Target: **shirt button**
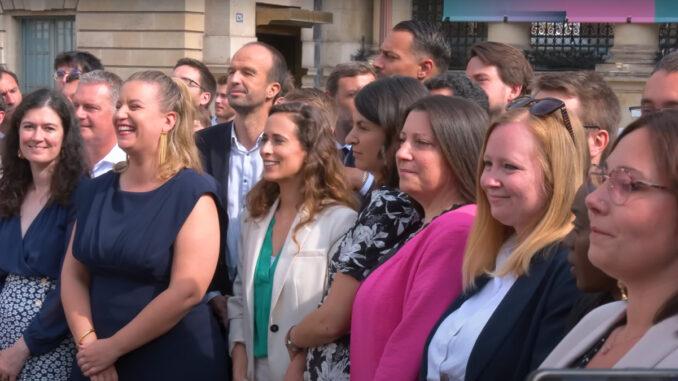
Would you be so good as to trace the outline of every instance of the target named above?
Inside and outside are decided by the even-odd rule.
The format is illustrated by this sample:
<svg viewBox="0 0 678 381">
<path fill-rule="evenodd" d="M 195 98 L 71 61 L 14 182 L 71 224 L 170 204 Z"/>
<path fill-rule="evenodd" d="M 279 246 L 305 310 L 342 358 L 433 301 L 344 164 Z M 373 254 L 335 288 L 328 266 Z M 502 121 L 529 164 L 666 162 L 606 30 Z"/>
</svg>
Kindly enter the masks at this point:
<svg viewBox="0 0 678 381">
<path fill-rule="evenodd" d="M 39 308 L 41 307 L 43 303 L 42 300 L 38 300 L 40 299 L 36 300 L 35 299 L 34 305 Z"/>
<path fill-rule="evenodd" d="M 279 329 L 278 325 L 274 324 L 270 326 L 270 331 L 274 333 L 278 331 Z"/>
</svg>

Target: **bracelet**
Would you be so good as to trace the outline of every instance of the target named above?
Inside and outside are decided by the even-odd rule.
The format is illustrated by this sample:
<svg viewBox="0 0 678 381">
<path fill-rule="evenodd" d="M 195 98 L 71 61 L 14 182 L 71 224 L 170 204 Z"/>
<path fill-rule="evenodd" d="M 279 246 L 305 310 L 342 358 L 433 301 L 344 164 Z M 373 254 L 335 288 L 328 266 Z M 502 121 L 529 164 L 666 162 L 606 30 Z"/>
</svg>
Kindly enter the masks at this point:
<svg viewBox="0 0 678 381">
<path fill-rule="evenodd" d="M 89 335 L 96 332 L 94 328 L 91 328 L 82 335 L 78 341 L 78 344 L 81 345 L 83 340 Z"/>
<path fill-rule="evenodd" d="M 288 350 L 292 352 L 293 353 L 297 353 L 303 351 L 304 348 L 302 348 L 296 345 L 291 339 L 291 333 L 292 329 L 296 326 L 292 326 L 288 331 L 285 338 L 285 344 Z"/>
</svg>

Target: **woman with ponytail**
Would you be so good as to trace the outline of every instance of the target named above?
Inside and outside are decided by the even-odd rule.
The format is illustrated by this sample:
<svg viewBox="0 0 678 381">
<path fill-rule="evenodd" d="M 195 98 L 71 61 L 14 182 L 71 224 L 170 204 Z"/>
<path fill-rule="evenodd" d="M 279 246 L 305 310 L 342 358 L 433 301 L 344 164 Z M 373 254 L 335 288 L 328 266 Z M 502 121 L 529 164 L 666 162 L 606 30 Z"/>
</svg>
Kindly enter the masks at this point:
<svg viewBox="0 0 678 381">
<path fill-rule="evenodd" d="M 219 253 L 219 221 L 217 207 L 216 185 L 213 179 L 203 174 L 193 138 L 193 112 L 188 91 L 184 84 L 156 71 L 134 73 L 123 85 L 114 118 L 118 143 L 129 159 L 110 172 L 85 184 L 78 189 L 76 227 L 64 261 L 62 277 L 62 299 L 66 316 L 78 350 L 72 378 L 143 380 L 226 379 L 225 345 L 216 320 L 203 298 L 215 269 Z"/>
</svg>

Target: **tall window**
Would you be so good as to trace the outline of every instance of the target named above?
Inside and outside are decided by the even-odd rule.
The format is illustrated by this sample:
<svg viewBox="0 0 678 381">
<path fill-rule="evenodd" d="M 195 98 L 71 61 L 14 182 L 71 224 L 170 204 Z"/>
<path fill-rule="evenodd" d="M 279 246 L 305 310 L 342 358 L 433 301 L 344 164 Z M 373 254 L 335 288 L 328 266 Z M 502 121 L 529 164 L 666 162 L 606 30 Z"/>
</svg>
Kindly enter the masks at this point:
<svg viewBox="0 0 678 381">
<path fill-rule="evenodd" d="M 53 87 L 53 61 L 58 53 L 74 49 L 74 17 L 68 18 L 23 18 L 21 22 L 22 60 L 21 59 L 22 71 L 21 83 L 23 92 L 29 92 L 41 87 Z"/>
</svg>

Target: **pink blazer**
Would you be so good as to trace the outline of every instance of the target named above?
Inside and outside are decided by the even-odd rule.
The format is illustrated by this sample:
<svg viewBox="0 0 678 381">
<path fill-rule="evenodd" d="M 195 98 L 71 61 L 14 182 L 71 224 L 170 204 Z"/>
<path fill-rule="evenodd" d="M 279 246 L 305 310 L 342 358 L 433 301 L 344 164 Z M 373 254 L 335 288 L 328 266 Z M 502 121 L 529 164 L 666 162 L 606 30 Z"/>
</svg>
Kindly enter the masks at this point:
<svg viewBox="0 0 678 381">
<path fill-rule="evenodd" d="M 475 205 L 468 205 L 439 216 L 403 246 L 396 254 L 367 277 L 358 290 L 352 310 L 350 353 L 351 381 L 384 380 L 416 380 L 425 343 L 430 331 L 442 313 L 462 291 L 462 280 L 461 269 L 466 241 L 474 219 L 476 209 Z"/>
</svg>

